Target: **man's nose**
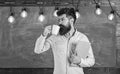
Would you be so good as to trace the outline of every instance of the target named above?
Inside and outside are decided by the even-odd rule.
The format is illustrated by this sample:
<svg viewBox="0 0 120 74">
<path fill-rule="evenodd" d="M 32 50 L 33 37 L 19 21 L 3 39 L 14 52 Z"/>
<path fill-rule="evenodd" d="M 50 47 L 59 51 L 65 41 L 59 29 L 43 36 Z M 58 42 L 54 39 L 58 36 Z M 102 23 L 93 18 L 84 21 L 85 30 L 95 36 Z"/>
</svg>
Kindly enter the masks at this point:
<svg viewBox="0 0 120 74">
<path fill-rule="evenodd" d="M 62 21 L 59 21 L 59 24 L 62 24 Z"/>
<path fill-rule="evenodd" d="M 62 20 L 58 20 L 61 25 L 63 21 Z"/>
</svg>

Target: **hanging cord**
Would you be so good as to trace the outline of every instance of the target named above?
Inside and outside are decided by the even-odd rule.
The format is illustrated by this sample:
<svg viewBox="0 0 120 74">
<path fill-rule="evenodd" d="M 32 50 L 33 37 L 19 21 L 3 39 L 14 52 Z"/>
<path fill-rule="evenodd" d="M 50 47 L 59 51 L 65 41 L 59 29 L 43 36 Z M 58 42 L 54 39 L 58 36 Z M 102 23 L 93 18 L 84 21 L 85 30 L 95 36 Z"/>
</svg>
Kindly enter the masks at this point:
<svg viewBox="0 0 120 74">
<path fill-rule="evenodd" d="M 80 0 L 78 0 L 77 4 L 76 9 L 78 9 L 80 2 Z"/>
<path fill-rule="evenodd" d="M 93 0 L 97 6 L 98 2 L 95 0 Z"/>
<path fill-rule="evenodd" d="M 100 8 L 99 1 L 93 0 L 96 5 L 96 8 Z"/>
<path fill-rule="evenodd" d="M 74 0 L 72 0 L 72 4 L 74 8 L 75 7 L 74 2 Z"/>
<path fill-rule="evenodd" d="M 112 11 L 114 11 L 114 10 L 111 4 L 110 0 L 108 0 L 110 6 Z"/>
<path fill-rule="evenodd" d="M 59 9 L 57 3 L 56 5 L 55 0 L 51 0 L 53 1 L 53 5 L 55 6 L 55 10 L 58 9 Z"/>
<path fill-rule="evenodd" d="M 42 3 L 41 8 L 39 5 L 40 13 L 44 14 L 43 13 L 44 1 L 42 1 Z"/>
<path fill-rule="evenodd" d="M 110 0 L 108 0 L 109 4 L 111 8 L 111 10 L 115 12 L 120 19 L 120 16 L 116 10 L 114 10 L 111 4 Z"/>
<path fill-rule="evenodd" d="M 53 6 L 54 4 L 56 8 L 55 1 L 56 0 L 51 0 L 53 1 Z"/>
<path fill-rule="evenodd" d="M 13 16 L 14 15 L 13 8 L 14 7 L 10 6 L 10 17 L 12 15 Z"/>
</svg>

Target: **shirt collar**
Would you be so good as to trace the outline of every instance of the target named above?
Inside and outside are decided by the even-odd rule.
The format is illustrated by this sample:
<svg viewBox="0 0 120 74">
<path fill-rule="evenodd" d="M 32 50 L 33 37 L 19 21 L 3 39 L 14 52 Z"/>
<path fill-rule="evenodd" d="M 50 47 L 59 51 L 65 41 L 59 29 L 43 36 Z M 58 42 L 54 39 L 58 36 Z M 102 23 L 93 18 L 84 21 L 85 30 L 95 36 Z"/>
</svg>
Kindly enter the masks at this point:
<svg viewBox="0 0 120 74">
<path fill-rule="evenodd" d="M 68 33 L 64 35 L 64 36 L 68 38 L 72 37 L 75 33 L 77 29 L 76 28 L 72 28 Z"/>
</svg>

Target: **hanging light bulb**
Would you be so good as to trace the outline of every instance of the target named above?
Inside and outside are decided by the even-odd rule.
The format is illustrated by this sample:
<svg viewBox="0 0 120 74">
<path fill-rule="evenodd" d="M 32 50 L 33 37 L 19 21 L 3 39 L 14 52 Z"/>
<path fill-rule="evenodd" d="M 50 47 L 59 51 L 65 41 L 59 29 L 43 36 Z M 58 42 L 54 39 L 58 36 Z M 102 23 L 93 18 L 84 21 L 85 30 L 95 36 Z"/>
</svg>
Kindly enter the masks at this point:
<svg viewBox="0 0 120 74">
<path fill-rule="evenodd" d="M 45 18 L 45 15 L 44 17 L 43 12 L 41 12 L 38 18 L 39 21 L 43 22 Z"/>
<path fill-rule="evenodd" d="M 57 13 L 59 9 L 60 8 L 56 7 L 54 13 L 53 14 L 56 18 L 58 16 Z"/>
<path fill-rule="evenodd" d="M 26 18 L 28 14 L 26 8 L 24 8 L 23 10 L 22 8 L 21 16 L 22 18 Z"/>
<path fill-rule="evenodd" d="M 113 20 L 114 19 L 114 15 L 115 11 L 113 9 L 108 16 L 109 21 L 110 20 Z"/>
<path fill-rule="evenodd" d="M 102 14 L 102 11 L 99 5 L 97 3 L 95 13 L 98 15 Z"/>
<path fill-rule="evenodd" d="M 13 23 L 15 21 L 14 14 L 12 12 L 8 18 L 8 22 Z"/>
<path fill-rule="evenodd" d="M 79 10 L 77 8 L 75 15 L 76 13 L 76 15 L 77 20 L 80 16 Z"/>
</svg>

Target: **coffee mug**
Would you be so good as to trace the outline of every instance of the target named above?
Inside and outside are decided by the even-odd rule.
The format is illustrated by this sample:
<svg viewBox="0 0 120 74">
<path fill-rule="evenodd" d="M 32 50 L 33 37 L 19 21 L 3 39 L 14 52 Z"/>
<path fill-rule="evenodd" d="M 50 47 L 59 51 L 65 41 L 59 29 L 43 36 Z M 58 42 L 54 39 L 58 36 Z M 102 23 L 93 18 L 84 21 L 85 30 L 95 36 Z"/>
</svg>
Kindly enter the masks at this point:
<svg viewBox="0 0 120 74">
<path fill-rule="evenodd" d="M 57 25 L 52 25 L 52 33 L 53 35 L 57 35 L 59 31 L 60 27 Z"/>
</svg>

